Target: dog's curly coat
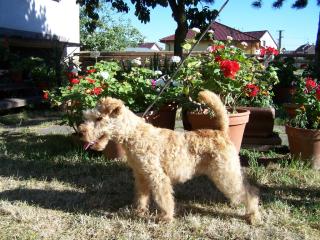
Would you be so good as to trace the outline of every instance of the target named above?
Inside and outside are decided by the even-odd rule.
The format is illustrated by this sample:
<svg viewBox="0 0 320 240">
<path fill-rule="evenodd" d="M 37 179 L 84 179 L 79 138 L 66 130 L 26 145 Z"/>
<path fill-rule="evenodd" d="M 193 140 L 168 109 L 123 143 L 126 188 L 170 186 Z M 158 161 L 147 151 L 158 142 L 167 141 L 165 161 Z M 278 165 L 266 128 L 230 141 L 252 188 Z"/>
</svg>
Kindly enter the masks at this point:
<svg viewBox="0 0 320 240">
<path fill-rule="evenodd" d="M 137 211 L 142 214 L 148 210 L 149 199 L 151 194 L 161 211 L 161 220 L 172 221 L 174 213 L 174 201 L 172 184 L 180 182 L 184 182 L 196 175 L 202 174 L 207 175 L 232 203 L 244 203 L 246 210 L 246 217 L 250 223 L 256 223 L 260 221 L 257 191 L 252 187 L 245 183 L 242 175 L 238 153 L 228 136 L 228 118 L 226 109 L 217 95 L 206 90 L 199 93 L 199 99 L 208 105 L 215 112 L 215 118 L 220 122 L 218 130 L 201 130 L 186 132 L 179 132 L 155 127 L 147 123 L 128 109 L 121 101 L 110 97 L 102 99 L 95 109 L 84 111 L 85 122 L 79 126 L 79 130 L 82 134 L 82 139 L 87 143 L 87 147 L 100 151 L 104 149 L 109 140 L 121 143 L 125 149 L 128 163 L 133 170 L 135 181 Z"/>
</svg>

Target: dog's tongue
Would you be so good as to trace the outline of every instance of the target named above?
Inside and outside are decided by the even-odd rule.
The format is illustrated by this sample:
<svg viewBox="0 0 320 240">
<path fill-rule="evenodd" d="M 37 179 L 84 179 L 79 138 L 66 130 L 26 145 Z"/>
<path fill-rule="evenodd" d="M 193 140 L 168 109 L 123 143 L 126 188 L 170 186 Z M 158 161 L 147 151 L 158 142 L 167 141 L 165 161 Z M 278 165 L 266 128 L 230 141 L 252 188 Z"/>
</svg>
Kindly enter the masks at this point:
<svg viewBox="0 0 320 240">
<path fill-rule="evenodd" d="M 86 150 L 95 143 L 93 142 L 88 142 L 84 143 L 84 147 L 83 145 L 84 150 Z"/>
</svg>

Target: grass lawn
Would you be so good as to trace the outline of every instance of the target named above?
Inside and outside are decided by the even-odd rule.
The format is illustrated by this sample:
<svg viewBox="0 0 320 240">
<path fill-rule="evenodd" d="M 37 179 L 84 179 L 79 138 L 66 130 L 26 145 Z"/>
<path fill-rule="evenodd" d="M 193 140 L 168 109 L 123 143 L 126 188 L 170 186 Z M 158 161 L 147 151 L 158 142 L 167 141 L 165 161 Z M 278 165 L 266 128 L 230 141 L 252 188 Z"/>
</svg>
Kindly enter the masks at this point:
<svg viewBox="0 0 320 240">
<path fill-rule="evenodd" d="M 277 158 L 279 154 L 275 152 L 262 153 L 251 151 L 242 151 L 241 155 L 249 159 L 250 165 L 244 169 L 250 180 L 260 188 L 263 223 L 261 226 L 250 226 L 243 220 L 244 206 L 231 207 L 221 193 L 204 177 L 199 177 L 175 187 L 176 209 L 177 209 L 175 222 L 168 224 L 160 224 L 155 221 L 156 207 L 152 204 L 149 218 L 138 218 L 131 207 L 133 196 L 133 180 L 131 171 L 122 161 L 107 161 L 98 153 L 83 151 L 81 147 L 74 144 L 69 134 L 47 132 L 43 134 L 38 130 L 56 125 L 58 120 L 45 121 L 36 114 L 23 114 L 0 117 L 0 239 L 145 239 L 314 239 L 320 239 L 320 173 L 297 161 L 290 160 L 290 156 L 283 156 L 280 162 L 263 166 L 258 164 L 258 159 Z"/>
</svg>

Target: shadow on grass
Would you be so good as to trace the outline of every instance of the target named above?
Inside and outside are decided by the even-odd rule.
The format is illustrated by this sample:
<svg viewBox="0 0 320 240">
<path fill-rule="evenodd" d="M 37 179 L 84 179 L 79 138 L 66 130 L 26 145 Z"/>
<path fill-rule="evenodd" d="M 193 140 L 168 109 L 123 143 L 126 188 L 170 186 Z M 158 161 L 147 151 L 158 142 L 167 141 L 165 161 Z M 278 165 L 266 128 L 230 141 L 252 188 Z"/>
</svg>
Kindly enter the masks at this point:
<svg viewBox="0 0 320 240">
<path fill-rule="evenodd" d="M 130 169 L 118 162 L 104 160 L 100 153 L 83 151 L 80 146 L 73 143 L 71 136 L 59 135 L 51 135 L 39 136 L 31 133 L 3 132 L 0 137 L 0 176 L 7 177 L 15 177 L 22 180 L 36 179 L 40 181 L 46 181 L 57 180 L 61 182 L 69 183 L 82 189 L 81 191 L 75 191 L 51 189 L 34 189 L 17 187 L 16 189 L 3 191 L 0 195 L 0 199 L 6 199 L 10 201 L 25 201 L 45 208 L 56 209 L 71 212 L 89 212 L 95 210 L 102 210 L 115 211 L 128 205 L 132 204 L 134 195 L 133 188 L 133 177 Z M 183 211 L 204 212 L 196 207 L 192 206 L 191 202 L 212 204 L 227 201 L 224 197 L 213 185 L 206 177 L 198 177 L 186 183 L 175 186 L 175 197 L 177 202 L 182 203 L 182 206 L 190 205 Z M 207 212 L 211 215 L 223 215 L 223 214 Z"/>
<path fill-rule="evenodd" d="M 71 136 L 59 135 L 50 135 L 40 136 L 30 133 L 7 132 L 0 133 L 0 176 L 7 177 L 15 177 L 22 180 L 36 179 L 40 181 L 48 181 L 55 180 L 72 184 L 81 190 L 77 191 L 54 189 L 40 189 L 30 186 L 26 188 L 20 186 L 0 193 L 0 199 L 12 201 L 25 201 L 30 204 L 50 209 L 57 209 L 68 212 L 94 212 L 98 210 L 115 211 L 132 204 L 134 195 L 133 190 L 133 179 L 131 170 L 119 162 L 107 161 L 97 152 L 84 152 L 81 147 L 73 143 Z M 175 186 L 175 196 L 178 208 L 178 217 L 188 212 L 211 216 L 217 216 L 221 218 L 243 218 L 240 215 L 223 212 L 218 212 L 207 207 L 202 207 L 197 204 L 215 205 L 214 204 L 227 201 L 206 177 L 198 177 L 186 183 Z M 278 186 L 274 187 L 260 186 L 261 198 L 263 203 L 273 203 L 280 200 L 306 212 L 309 216 L 318 211 L 320 194 L 320 188 L 304 188 Z M 311 221 L 316 222 L 316 217 Z"/>
<path fill-rule="evenodd" d="M 297 187 L 279 186 L 265 186 L 260 186 L 261 198 L 264 203 L 271 203 L 280 200 L 285 202 L 290 205 L 292 205 L 299 208 L 302 207 L 313 209 L 317 205 L 318 208 L 320 205 L 320 188 L 301 188 Z"/>
<path fill-rule="evenodd" d="M 61 119 L 61 114 L 60 112 L 44 110 L 45 111 L 26 111 L 28 112 L 22 111 L 21 113 L 21 109 L 10 113 L 9 111 L 7 114 L 3 113 L 1 114 L 0 112 L 0 123 L 9 126 L 29 127 L 38 125 L 52 121 L 62 120 Z"/>
</svg>

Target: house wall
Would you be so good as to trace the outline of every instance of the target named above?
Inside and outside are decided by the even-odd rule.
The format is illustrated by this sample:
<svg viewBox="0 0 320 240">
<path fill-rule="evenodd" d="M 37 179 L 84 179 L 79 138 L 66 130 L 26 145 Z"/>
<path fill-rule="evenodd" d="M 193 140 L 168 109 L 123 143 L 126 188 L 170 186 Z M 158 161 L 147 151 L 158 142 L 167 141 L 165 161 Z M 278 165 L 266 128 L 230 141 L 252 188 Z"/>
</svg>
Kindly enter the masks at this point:
<svg viewBox="0 0 320 240">
<path fill-rule="evenodd" d="M 80 43 L 79 20 L 79 7 L 76 3 L 76 0 L 4 0 L 0 0 L 0 28 L 10 29 L 36 33 L 40 34 L 44 37 L 57 36 L 59 40 L 74 43 Z"/>
<path fill-rule="evenodd" d="M 261 45 L 261 46 L 266 47 L 272 47 L 277 49 L 278 48 L 277 44 L 276 44 L 271 36 L 267 31 L 260 39 Z M 264 44 L 265 42 L 265 46 Z"/>
<path fill-rule="evenodd" d="M 240 42 L 235 42 L 233 45 L 239 48 L 241 48 L 248 54 L 255 54 L 256 52 L 259 48 L 260 47 L 259 42 L 248 42 L 248 47 L 244 49 Z M 207 50 L 208 47 L 212 45 L 212 42 L 210 41 L 206 41 L 204 42 L 200 42 L 194 49 L 194 51 L 203 51 Z M 173 51 L 174 49 L 174 43 L 172 42 L 169 42 L 165 43 L 165 50 L 168 51 Z"/>
<path fill-rule="evenodd" d="M 150 49 L 154 51 L 160 51 L 160 49 L 156 46 L 158 45 L 153 45 Z"/>
</svg>

